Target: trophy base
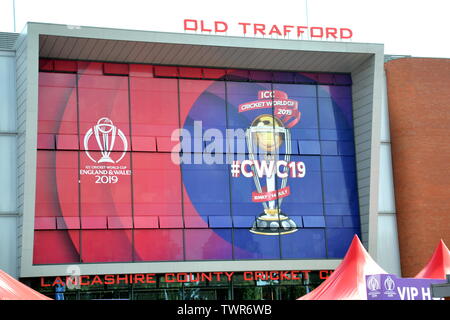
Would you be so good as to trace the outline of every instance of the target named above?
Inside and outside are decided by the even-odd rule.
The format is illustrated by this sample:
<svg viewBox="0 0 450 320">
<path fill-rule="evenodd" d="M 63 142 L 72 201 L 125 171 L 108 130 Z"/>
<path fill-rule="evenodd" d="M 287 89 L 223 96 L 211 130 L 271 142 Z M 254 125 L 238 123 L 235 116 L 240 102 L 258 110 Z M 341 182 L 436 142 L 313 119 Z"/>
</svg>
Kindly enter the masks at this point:
<svg viewBox="0 0 450 320">
<path fill-rule="evenodd" d="M 295 222 L 290 218 L 282 214 L 274 215 L 270 215 L 263 213 L 257 218 L 256 218 L 251 229 L 249 231 L 255 234 L 264 235 L 281 235 L 288 234 L 296 232 L 298 228 Z"/>
</svg>

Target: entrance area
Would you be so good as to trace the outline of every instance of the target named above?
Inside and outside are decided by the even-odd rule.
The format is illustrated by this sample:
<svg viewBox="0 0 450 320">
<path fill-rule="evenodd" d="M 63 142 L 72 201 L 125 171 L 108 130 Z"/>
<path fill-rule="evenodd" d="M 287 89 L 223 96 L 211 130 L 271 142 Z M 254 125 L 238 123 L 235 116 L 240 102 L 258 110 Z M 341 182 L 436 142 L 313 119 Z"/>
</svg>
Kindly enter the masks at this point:
<svg viewBox="0 0 450 320">
<path fill-rule="evenodd" d="M 120 299 L 127 300 L 293 300 L 311 291 L 325 281 L 318 271 L 310 271 L 307 276 L 301 274 L 297 280 L 252 280 L 246 279 L 244 273 L 235 272 L 229 281 L 225 276 L 219 280 L 188 282 L 168 282 L 164 275 L 157 275 L 154 283 L 138 283 L 128 284 L 124 283 L 109 285 L 105 284 L 82 286 L 72 289 L 68 287 L 55 286 L 41 287 L 41 278 L 34 278 L 20 279 L 34 289 L 52 298 L 62 298 L 66 300 Z"/>
</svg>

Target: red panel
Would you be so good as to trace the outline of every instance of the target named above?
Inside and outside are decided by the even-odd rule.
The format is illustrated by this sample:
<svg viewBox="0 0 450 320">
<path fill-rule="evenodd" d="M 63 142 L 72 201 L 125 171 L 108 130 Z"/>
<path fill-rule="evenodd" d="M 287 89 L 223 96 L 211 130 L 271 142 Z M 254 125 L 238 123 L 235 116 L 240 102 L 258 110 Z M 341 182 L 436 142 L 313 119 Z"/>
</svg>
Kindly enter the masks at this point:
<svg viewBox="0 0 450 320">
<path fill-rule="evenodd" d="M 179 128 L 178 107 L 178 85 L 176 79 L 156 79 L 150 78 L 130 77 L 130 84 L 131 118 L 134 136 L 165 136 L 170 137 L 173 131 Z"/>
<path fill-rule="evenodd" d="M 224 229 L 220 231 L 221 234 L 224 239 L 219 236 L 214 229 L 185 229 L 185 248 L 186 260 L 232 260 L 231 230 Z"/>
<path fill-rule="evenodd" d="M 130 64 L 129 67 L 129 76 L 132 77 L 149 77 L 153 78 L 153 66 L 151 65 L 134 64 Z"/>
<path fill-rule="evenodd" d="M 64 72 L 72 72 L 76 73 L 78 70 L 78 68 L 77 61 L 61 60 L 54 60 L 54 69 L 55 71 Z"/>
<path fill-rule="evenodd" d="M 156 77 L 178 77 L 178 67 L 170 66 L 155 66 L 154 69 L 154 73 Z"/>
<path fill-rule="evenodd" d="M 54 150 L 55 148 L 55 135 L 51 134 L 38 134 L 37 141 L 37 149 L 47 149 Z"/>
<path fill-rule="evenodd" d="M 120 216 L 118 217 L 108 217 L 108 229 L 129 229 L 133 228 L 133 221 L 131 216 Z"/>
<path fill-rule="evenodd" d="M 103 66 L 103 70 L 104 74 L 119 75 L 128 75 L 129 73 L 129 66 L 128 64 L 110 63 L 104 63 Z"/>
<path fill-rule="evenodd" d="M 34 226 L 35 230 L 47 230 L 56 229 L 56 221 L 55 217 L 35 217 L 35 222 Z"/>
<path fill-rule="evenodd" d="M 148 215 L 152 216 L 171 215 L 182 215 L 181 204 L 181 178 L 180 167 L 172 162 L 170 154 L 146 153 L 133 153 L 133 178 L 134 214 L 137 216 Z"/>
<path fill-rule="evenodd" d="M 248 81 L 249 77 L 249 70 L 233 69 L 228 69 L 227 72 L 227 80 L 232 81 Z"/>
<path fill-rule="evenodd" d="M 120 76 L 111 76 L 83 75 L 79 77 L 78 85 L 79 101 L 79 112 L 80 142 L 82 142 L 86 133 L 97 124 L 100 119 L 105 118 L 109 119 L 116 128 L 122 131 L 124 135 L 129 136 L 129 125 L 128 84 L 128 78 Z"/>
<path fill-rule="evenodd" d="M 159 218 L 159 222 L 160 228 L 183 228 L 183 217 L 181 216 L 160 216 Z"/>
<path fill-rule="evenodd" d="M 334 84 L 334 76 L 333 74 L 323 73 L 319 73 L 318 76 L 318 80 L 319 84 Z"/>
<path fill-rule="evenodd" d="M 160 152 L 178 152 L 182 149 L 181 148 L 179 141 L 172 141 L 171 137 L 156 137 L 157 143 L 157 151 Z"/>
<path fill-rule="evenodd" d="M 198 216 L 184 216 L 184 220 L 185 228 L 208 228 L 208 224 L 201 217 L 197 215 Z"/>
<path fill-rule="evenodd" d="M 250 80 L 253 81 L 265 82 L 272 81 L 272 72 L 266 71 L 251 70 L 250 73 Z"/>
<path fill-rule="evenodd" d="M 318 82 L 319 80 L 319 75 L 316 73 L 312 73 L 300 72 L 302 73 L 297 73 L 295 79 L 295 83 L 302 83 L 305 81 L 305 77 L 311 79 L 311 82 Z"/>
<path fill-rule="evenodd" d="M 94 75 L 102 75 L 103 73 L 103 63 L 99 62 L 79 61 L 77 62 L 78 68 L 78 73 L 80 74 L 89 75 L 87 74 Z"/>
<path fill-rule="evenodd" d="M 76 249 L 79 245 L 79 231 L 69 230 L 71 231 L 35 231 L 34 236 L 33 264 L 70 263 L 76 263 L 80 261 L 79 253 Z M 76 243 L 71 242 L 74 238 Z"/>
<path fill-rule="evenodd" d="M 159 228 L 159 221 L 158 216 L 134 216 L 134 227 L 138 229 L 148 229 Z"/>
<path fill-rule="evenodd" d="M 80 229 L 80 218 L 78 217 L 58 217 L 56 218 L 57 224 L 57 229 Z"/>
<path fill-rule="evenodd" d="M 180 116 L 182 125 L 192 107 L 200 96 L 207 90 L 211 97 L 216 96 L 223 100 L 220 102 L 213 100 L 208 104 L 212 108 L 210 112 L 214 112 L 215 113 L 214 117 L 210 117 L 208 125 L 212 127 L 226 129 L 226 119 L 225 86 L 225 82 L 206 80 L 187 80 L 183 79 L 179 80 L 180 90 Z M 193 136 L 193 131 L 191 131 L 191 136 Z"/>
<path fill-rule="evenodd" d="M 135 230 L 134 233 L 135 261 L 176 261 L 183 260 L 183 230 L 168 230 Z"/>
<path fill-rule="evenodd" d="M 181 67 L 179 67 L 179 68 L 179 73 L 180 77 L 191 78 L 198 79 L 202 79 L 203 75 L 202 70 L 202 68 Z"/>
<path fill-rule="evenodd" d="M 103 216 L 97 216 L 95 217 L 81 217 L 81 228 L 84 229 L 107 229 L 107 217 Z"/>
<path fill-rule="evenodd" d="M 81 243 L 82 247 L 81 254 L 82 252 L 82 262 L 86 263 L 95 262 L 125 262 L 132 261 L 132 234 L 131 230 L 82 230 L 82 239 Z"/>
<path fill-rule="evenodd" d="M 36 185 L 36 192 L 35 213 L 36 217 L 46 217 L 51 216 L 58 217 L 65 216 L 63 217 L 79 216 L 78 197 L 78 152 L 64 151 L 59 152 L 51 151 L 37 151 L 37 158 Z M 60 161 L 56 163 L 56 155 Z"/>
<path fill-rule="evenodd" d="M 124 154 L 121 152 L 112 152 L 109 158 L 117 163 L 102 162 L 104 163 L 97 163 L 92 160 L 99 161 L 103 158 L 101 153 L 92 151 L 88 153 L 80 152 L 80 184 L 81 206 L 81 217 L 102 216 L 131 216 L 131 187 L 130 154 L 126 153 L 120 161 L 117 160 Z M 88 154 L 93 158 L 88 158 Z"/>
<path fill-rule="evenodd" d="M 51 73 L 41 72 L 39 75 L 39 91 L 38 114 L 38 133 L 67 134 L 77 134 L 77 109 L 76 80 L 76 74 Z"/>
<path fill-rule="evenodd" d="M 76 135 L 57 135 L 56 138 L 56 149 L 61 150 L 77 150 L 79 149 L 79 145 L 78 136 Z"/>
<path fill-rule="evenodd" d="M 217 69 L 207 68 L 203 68 L 203 75 L 205 79 L 222 79 L 224 78 L 226 74 L 226 70 L 224 69 Z"/>
<path fill-rule="evenodd" d="M 54 69 L 54 61 L 50 59 L 39 59 L 39 71 L 53 71 Z"/>
<path fill-rule="evenodd" d="M 135 151 L 156 151 L 156 138 L 154 137 L 149 137 L 133 136 L 133 141 L 132 150 Z"/>
</svg>

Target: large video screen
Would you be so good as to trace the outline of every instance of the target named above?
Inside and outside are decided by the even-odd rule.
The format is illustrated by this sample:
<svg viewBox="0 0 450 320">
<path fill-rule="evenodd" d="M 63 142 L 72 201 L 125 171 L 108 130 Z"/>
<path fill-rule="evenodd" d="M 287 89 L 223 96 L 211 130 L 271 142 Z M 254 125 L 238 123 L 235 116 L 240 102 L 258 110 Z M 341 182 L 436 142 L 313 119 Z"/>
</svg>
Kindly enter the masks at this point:
<svg viewBox="0 0 450 320">
<path fill-rule="evenodd" d="M 33 264 L 218 260 L 287 259 L 334 259 L 343 257 L 354 234 L 360 234 L 359 212 L 352 111 L 351 78 L 349 74 L 286 72 L 232 69 L 199 68 L 41 59 L 40 63 L 39 90 L 36 195 Z"/>
</svg>

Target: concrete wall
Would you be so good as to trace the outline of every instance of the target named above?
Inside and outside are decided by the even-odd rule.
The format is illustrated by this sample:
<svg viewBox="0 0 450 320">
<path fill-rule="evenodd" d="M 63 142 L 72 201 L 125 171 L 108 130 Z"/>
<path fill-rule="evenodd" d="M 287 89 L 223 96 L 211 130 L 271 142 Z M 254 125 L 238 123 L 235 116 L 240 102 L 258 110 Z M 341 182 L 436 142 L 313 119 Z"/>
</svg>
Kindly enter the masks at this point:
<svg viewBox="0 0 450 320">
<path fill-rule="evenodd" d="M 18 251 L 17 233 L 18 217 L 18 213 L 16 193 L 16 138 L 17 140 L 16 119 L 15 60 L 15 52 L 11 50 L 2 50 L 0 53 L 0 155 L 0 173 L 1 177 L 0 182 L 0 268 L 15 277 L 18 277 L 18 261 L 17 257 Z"/>
</svg>

